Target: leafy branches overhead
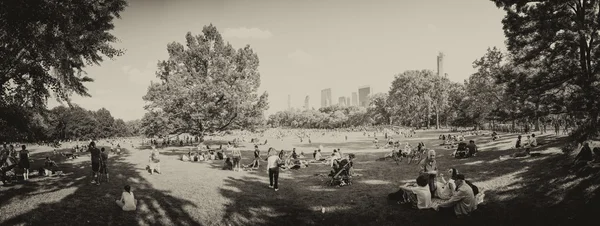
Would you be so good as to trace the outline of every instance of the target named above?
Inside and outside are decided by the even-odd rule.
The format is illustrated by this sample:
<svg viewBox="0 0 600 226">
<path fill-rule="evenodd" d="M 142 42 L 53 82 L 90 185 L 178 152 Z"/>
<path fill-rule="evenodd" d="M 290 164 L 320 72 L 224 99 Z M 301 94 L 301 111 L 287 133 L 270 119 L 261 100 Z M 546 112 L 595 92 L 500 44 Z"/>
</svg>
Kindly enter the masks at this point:
<svg viewBox="0 0 600 226">
<path fill-rule="evenodd" d="M 167 48 L 169 59 L 159 62 L 157 76 L 161 82 L 151 84 L 147 94 L 142 98 L 149 103 L 145 108 L 150 112 L 144 117 L 143 124 L 147 135 L 187 132 L 196 135 L 233 128 L 248 128 L 261 123 L 263 119 L 263 111 L 268 108 L 267 93 L 258 96 L 258 89 L 260 85 L 259 59 L 256 53 L 248 46 L 237 50 L 223 40 L 216 28 L 212 24 L 204 27 L 201 35 L 193 36 L 190 32 L 186 36 L 186 45 L 174 42 L 169 44 Z"/>
<path fill-rule="evenodd" d="M 600 94 L 600 65 L 598 61 L 600 54 L 600 36 L 599 32 L 600 24 L 600 2 L 592 0 L 545 1 L 492 0 L 507 12 L 503 21 L 507 44 L 515 69 L 510 78 L 506 79 L 509 89 L 515 90 L 520 89 L 530 91 L 516 93 L 518 97 L 533 96 L 546 106 L 548 112 L 585 112 L 586 117 L 592 128 L 597 128 L 600 105 L 597 98 Z"/>
<path fill-rule="evenodd" d="M 72 92 L 80 95 L 89 96 L 84 83 L 93 81 L 88 77 L 84 76 L 83 70 L 86 65 L 99 64 L 103 59 L 102 55 L 111 58 L 121 55 L 123 51 L 112 47 L 111 43 L 117 41 L 116 37 L 109 33 L 114 27 L 113 20 L 120 17 L 120 13 L 127 5 L 125 0 L 84 1 L 76 0 L 50 1 L 38 0 L 28 1 L 0 1 L 0 48 L 0 105 L 21 104 L 25 103 L 39 109 L 44 109 L 46 105 L 46 100 L 53 91 L 59 101 L 68 100 Z"/>
</svg>

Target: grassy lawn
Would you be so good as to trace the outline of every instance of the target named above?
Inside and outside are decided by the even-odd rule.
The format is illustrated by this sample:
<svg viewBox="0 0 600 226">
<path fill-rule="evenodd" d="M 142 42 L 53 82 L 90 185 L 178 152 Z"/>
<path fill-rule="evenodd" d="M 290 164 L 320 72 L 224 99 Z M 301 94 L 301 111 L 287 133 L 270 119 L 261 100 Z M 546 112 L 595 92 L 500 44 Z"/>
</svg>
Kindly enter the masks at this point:
<svg viewBox="0 0 600 226">
<path fill-rule="evenodd" d="M 594 210 L 599 210 L 598 189 L 600 182 L 599 176 L 577 178 L 565 169 L 566 159 L 559 151 L 565 139 L 549 135 L 539 137 L 538 142 L 543 144 L 541 157 L 502 160 L 498 157 L 516 152 L 511 147 L 517 135 L 505 135 L 499 140 L 492 142 L 489 137 L 466 137 L 477 142 L 482 152 L 475 158 L 459 160 L 450 157 L 451 150 L 440 145 L 439 131 L 417 132 L 417 137 L 399 140 L 413 144 L 423 141 L 428 148 L 434 148 L 438 155 L 438 166 L 443 169 L 454 167 L 486 192 L 485 202 L 471 218 L 457 219 L 441 216 L 435 211 L 419 211 L 388 203 L 386 199 L 388 194 L 396 191 L 399 185 L 416 178 L 418 169 L 415 164 L 406 165 L 406 160 L 399 165 L 392 161 L 378 161 L 388 150 L 373 148 L 372 137 L 365 137 L 360 133 L 348 133 L 348 141 L 342 136 L 328 136 L 312 139 L 312 143 L 300 143 L 299 139 L 291 137 L 280 140 L 268 138 L 268 146 L 288 150 L 295 147 L 309 157 L 320 144 L 324 146 L 327 155 L 335 148 L 341 148 L 344 154 L 356 153 L 355 171 L 362 175 L 354 178 L 354 185 L 339 188 L 324 186 L 326 178 L 316 174 L 327 174 L 330 169 L 328 165 L 312 164 L 308 168 L 282 172 L 280 176 L 280 190 L 276 192 L 268 187 L 268 177 L 265 167 L 267 162 L 261 162 L 261 169 L 253 172 L 221 171 L 222 161 L 208 162 L 181 162 L 178 156 L 187 152 L 190 147 L 173 147 L 162 149 L 162 175 L 150 175 L 145 169 L 149 153 L 147 149 L 126 149 L 123 154 L 111 156 L 109 165 L 111 181 L 98 186 L 90 183 L 91 165 L 87 153 L 74 161 L 55 157 L 65 175 L 54 177 L 32 177 L 29 182 L 0 187 L 0 225 L 298 225 L 487 225 L 545 225 L 590 224 L 583 221 L 593 219 Z M 131 185 L 139 204 L 136 212 L 123 212 L 114 203 L 127 183 Z M 44 157 L 50 154 L 49 148 L 31 147 L 33 163 L 31 168 L 37 168 L 43 164 Z M 244 144 L 242 163 L 249 164 L 252 158 L 252 144 Z M 268 147 L 261 145 L 261 151 L 265 154 Z"/>
</svg>

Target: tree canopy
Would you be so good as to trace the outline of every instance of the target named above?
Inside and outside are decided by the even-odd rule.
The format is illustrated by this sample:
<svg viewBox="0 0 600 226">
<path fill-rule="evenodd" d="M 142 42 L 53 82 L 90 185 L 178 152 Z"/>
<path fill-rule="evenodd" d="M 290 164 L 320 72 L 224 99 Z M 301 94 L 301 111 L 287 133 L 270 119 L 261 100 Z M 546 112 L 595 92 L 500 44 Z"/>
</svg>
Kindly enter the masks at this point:
<svg viewBox="0 0 600 226">
<path fill-rule="evenodd" d="M 169 58 L 158 63 L 158 70 L 156 74 L 161 82 L 150 84 L 147 94 L 142 98 L 150 104 L 145 107 L 148 111 L 142 122 L 145 134 L 150 136 L 173 133 L 188 133 L 197 135 L 234 128 L 251 128 L 262 123 L 264 119 L 263 111 L 268 108 L 267 96 L 266 92 L 259 96 L 258 89 L 260 85 L 259 60 L 258 55 L 248 46 L 235 50 L 231 44 L 225 42 L 215 26 L 211 25 L 203 27 L 202 34 L 197 36 L 187 33 L 185 45 L 175 42 L 168 44 L 167 48 Z"/>
</svg>

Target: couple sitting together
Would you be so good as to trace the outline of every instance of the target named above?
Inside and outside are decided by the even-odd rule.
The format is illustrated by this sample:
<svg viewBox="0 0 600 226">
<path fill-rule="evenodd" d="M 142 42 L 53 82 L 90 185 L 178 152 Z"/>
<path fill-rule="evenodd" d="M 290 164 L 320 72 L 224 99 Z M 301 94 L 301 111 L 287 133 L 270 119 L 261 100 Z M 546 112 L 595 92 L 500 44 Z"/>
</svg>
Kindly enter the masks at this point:
<svg viewBox="0 0 600 226">
<path fill-rule="evenodd" d="M 479 195 L 479 201 L 476 197 L 479 193 L 479 189 L 474 185 L 465 179 L 464 174 L 458 174 L 458 170 L 451 168 L 452 177 L 447 182 L 441 174 L 441 182 L 436 182 L 437 186 L 436 190 L 432 193 L 428 184 L 429 180 L 429 176 L 424 174 L 420 175 L 416 180 L 416 185 L 409 183 L 400 187 L 398 192 L 390 194 L 387 198 L 394 200 L 399 200 L 398 204 L 407 204 L 418 209 L 433 209 L 442 212 L 453 212 L 458 217 L 467 216 L 477 209 L 477 205 L 481 202 L 483 195 Z M 444 201 L 436 205 L 431 200 L 435 197 Z"/>
</svg>

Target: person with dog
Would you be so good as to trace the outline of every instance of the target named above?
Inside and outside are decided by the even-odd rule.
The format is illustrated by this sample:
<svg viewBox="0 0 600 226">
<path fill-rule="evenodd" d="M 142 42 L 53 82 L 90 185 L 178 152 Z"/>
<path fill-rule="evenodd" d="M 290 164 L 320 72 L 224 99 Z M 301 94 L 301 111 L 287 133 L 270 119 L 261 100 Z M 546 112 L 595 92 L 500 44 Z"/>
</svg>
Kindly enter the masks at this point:
<svg viewBox="0 0 600 226">
<path fill-rule="evenodd" d="M 429 186 L 431 194 L 432 195 L 434 195 L 436 191 L 437 186 L 436 185 L 436 177 L 438 168 L 437 167 L 437 163 L 435 159 L 436 155 L 435 151 L 430 149 L 427 153 L 427 157 L 420 162 L 419 165 L 420 169 L 420 173 L 421 175 L 425 175 L 429 178 L 428 181 Z"/>
<path fill-rule="evenodd" d="M 456 187 L 455 191 L 451 198 L 447 201 L 443 203 L 437 205 L 433 205 L 433 209 L 444 212 L 451 208 L 454 210 L 454 214 L 459 217 L 469 216 L 471 212 L 475 211 L 477 208 L 477 201 L 475 197 L 474 193 L 471 187 L 465 183 L 465 176 L 462 174 L 458 174 L 455 179 Z"/>
</svg>

